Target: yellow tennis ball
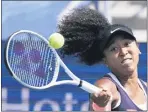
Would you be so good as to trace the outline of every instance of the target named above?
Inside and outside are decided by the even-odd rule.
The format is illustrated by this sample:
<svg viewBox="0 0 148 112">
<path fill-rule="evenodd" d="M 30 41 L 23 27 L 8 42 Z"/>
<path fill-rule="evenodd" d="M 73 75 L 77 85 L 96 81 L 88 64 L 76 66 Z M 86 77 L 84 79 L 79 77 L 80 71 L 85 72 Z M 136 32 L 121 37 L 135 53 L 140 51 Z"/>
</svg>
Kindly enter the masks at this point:
<svg viewBox="0 0 148 112">
<path fill-rule="evenodd" d="M 56 49 L 57 49 L 61 48 L 64 44 L 65 41 L 63 36 L 59 33 L 53 33 L 49 38 L 49 42 L 50 46 L 51 46 Z"/>
</svg>

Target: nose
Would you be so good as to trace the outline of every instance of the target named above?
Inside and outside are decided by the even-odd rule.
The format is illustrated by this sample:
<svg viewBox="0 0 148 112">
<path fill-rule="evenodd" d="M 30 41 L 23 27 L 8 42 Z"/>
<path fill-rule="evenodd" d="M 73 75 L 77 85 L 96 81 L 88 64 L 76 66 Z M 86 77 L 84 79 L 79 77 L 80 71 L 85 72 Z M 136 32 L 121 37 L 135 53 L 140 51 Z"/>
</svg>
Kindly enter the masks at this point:
<svg viewBox="0 0 148 112">
<path fill-rule="evenodd" d="M 124 56 L 128 53 L 127 48 L 123 47 L 124 48 L 120 48 L 120 56 Z"/>
</svg>

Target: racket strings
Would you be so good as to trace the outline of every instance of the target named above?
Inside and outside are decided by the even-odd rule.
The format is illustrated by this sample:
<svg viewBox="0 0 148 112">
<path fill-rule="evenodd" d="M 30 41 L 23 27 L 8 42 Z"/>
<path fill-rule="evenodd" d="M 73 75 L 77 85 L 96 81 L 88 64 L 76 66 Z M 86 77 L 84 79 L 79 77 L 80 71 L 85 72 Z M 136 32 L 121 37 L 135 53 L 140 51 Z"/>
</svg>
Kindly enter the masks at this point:
<svg viewBox="0 0 148 112">
<path fill-rule="evenodd" d="M 56 58 L 56 57 L 53 52 L 44 41 L 43 41 L 34 35 L 30 34 L 22 33 L 20 33 L 11 39 L 9 46 L 8 56 L 8 60 L 12 70 L 16 76 L 20 80 L 24 83 L 33 86 L 38 87 L 45 86 L 50 83 L 55 73 L 55 69 L 56 63 L 55 64 Z"/>
</svg>

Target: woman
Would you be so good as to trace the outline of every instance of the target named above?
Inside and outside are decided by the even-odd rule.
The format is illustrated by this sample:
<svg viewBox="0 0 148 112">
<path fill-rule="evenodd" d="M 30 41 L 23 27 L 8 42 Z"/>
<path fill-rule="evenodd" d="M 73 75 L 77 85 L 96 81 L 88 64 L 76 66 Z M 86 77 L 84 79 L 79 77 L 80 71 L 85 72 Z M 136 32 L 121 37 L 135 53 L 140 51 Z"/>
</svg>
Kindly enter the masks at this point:
<svg viewBox="0 0 148 112">
<path fill-rule="evenodd" d="M 70 14 L 64 17 L 57 27 L 59 27 L 59 31 L 65 38 L 65 44 L 61 50 L 61 52 L 63 55 L 74 55 L 78 57 L 80 61 L 88 65 L 94 65 L 92 64 L 102 63 L 106 64 L 109 69 L 110 69 L 111 73 L 104 75 L 104 77 L 96 81 L 95 85 L 103 89 L 101 93 L 95 93 L 90 95 L 90 110 L 97 111 L 102 111 L 102 110 L 106 111 L 115 110 L 121 111 L 136 110 L 138 111 L 143 110 L 147 110 L 147 95 L 146 91 L 147 88 L 146 83 L 138 78 L 137 66 L 138 64 L 140 51 L 136 40 L 130 28 L 126 27 L 128 26 L 114 24 L 114 25 L 109 24 L 106 18 L 102 15 L 96 11 L 91 9 L 85 8 L 79 8 L 81 9 L 76 9 Z"/>
</svg>

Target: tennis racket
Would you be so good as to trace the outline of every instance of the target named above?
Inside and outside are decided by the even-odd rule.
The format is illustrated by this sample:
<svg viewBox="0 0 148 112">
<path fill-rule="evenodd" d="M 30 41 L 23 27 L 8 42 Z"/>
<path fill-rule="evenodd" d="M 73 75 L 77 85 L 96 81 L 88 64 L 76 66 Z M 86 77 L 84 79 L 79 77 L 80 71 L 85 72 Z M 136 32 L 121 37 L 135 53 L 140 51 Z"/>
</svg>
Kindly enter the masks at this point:
<svg viewBox="0 0 148 112">
<path fill-rule="evenodd" d="M 9 68 L 11 72 L 13 77 L 19 82 L 25 86 L 35 89 L 44 89 L 58 85 L 67 84 L 69 84 L 77 86 L 86 91 L 90 93 L 97 93 L 101 91 L 101 89 L 91 84 L 86 81 L 82 80 L 73 74 L 67 67 L 61 59 L 55 49 L 49 45 L 49 43 L 47 39 L 37 33 L 27 30 L 20 30 L 20 31 L 13 33 L 8 40 L 8 42 L 6 48 L 6 60 L 8 67 Z M 70 76 L 72 80 L 65 80 L 57 81 L 58 76 L 60 67 L 62 67 L 68 76 Z"/>
</svg>

